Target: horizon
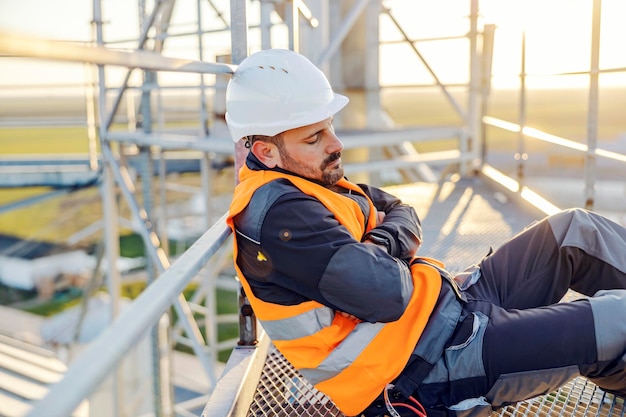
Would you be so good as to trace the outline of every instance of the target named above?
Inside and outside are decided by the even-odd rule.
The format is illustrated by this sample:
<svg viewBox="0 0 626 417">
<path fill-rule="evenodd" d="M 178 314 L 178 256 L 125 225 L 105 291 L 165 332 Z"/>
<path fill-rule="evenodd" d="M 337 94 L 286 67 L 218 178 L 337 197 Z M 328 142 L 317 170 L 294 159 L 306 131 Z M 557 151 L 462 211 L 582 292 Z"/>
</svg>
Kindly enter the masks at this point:
<svg viewBox="0 0 626 417">
<path fill-rule="evenodd" d="M 85 95 L 85 89 L 89 86 L 84 84 L 45 84 L 34 86 L 12 86 L 0 85 L 0 98 L 5 97 L 9 97 L 13 99 L 28 98 L 28 99 L 47 98 L 51 99 L 56 98 L 79 98 L 84 99 Z M 421 84 L 407 85 L 381 84 L 380 87 L 383 92 L 386 90 L 406 90 L 408 94 L 416 90 L 421 90 L 425 93 L 429 94 L 433 93 L 438 94 L 439 88 L 436 84 L 430 85 Z M 568 86 L 545 86 L 525 87 L 526 91 L 532 91 L 536 92 L 545 91 L 589 91 L 589 85 L 570 85 Z M 199 89 L 189 88 L 197 86 L 162 86 L 165 87 L 160 90 L 160 94 L 186 96 L 199 95 Z M 500 92 L 519 92 L 521 88 L 512 85 L 510 86 L 492 86 L 490 90 Z M 608 85 L 599 85 L 600 91 L 626 90 L 626 84 L 610 84 Z M 451 91 L 466 90 L 467 86 L 453 85 L 455 86 L 446 86 Z M 354 91 L 354 89 L 347 89 L 346 91 Z M 63 90 L 58 92 L 53 90 Z M 209 92 L 205 94 L 213 95 Z"/>
<path fill-rule="evenodd" d="M 0 86 L 0 99 L 10 97 L 10 101 L 0 101 L 0 112 L 3 116 L 5 123 L 0 123 L 0 128 L 18 126 L 9 119 L 33 119 L 65 116 L 70 117 L 82 116 L 86 111 L 86 86 L 80 85 L 58 87 L 52 85 L 47 87 L 39 88 L 35 87 L 15 93 L 18 87 L 11 88 L 4 90 Z M 415 97 L 415 102 L 421 102 L 420 97 L 436 97 L 442 99 L 442 94 L 437 86 L 415 85 L 417 86 L 381 86 L 381 96 L 395 95 L 400 96 L 410 95 Z M 169 100 L 168 107 L 191 104 L 186 100 L 194 100 L 198 98 L 200 93 L 200 89 L 186 89 L 166 88 L 160 92 L 162 99 Z M 528 96 L 543 94 L 553 97 L 557 102 L 558 95 L 552 96 L 556 93 L 588 93 L 588 87 L 580 86 L 564 87 L 551 87 L 525 88 Z M 519 88 L 509 87 L 493 87 L 488 97 L 492 100 L 498 98 L 509 95 L 519 95 Z M 601 86 L 599 94 L 602 101 L 603 94 L 616 94 L 621 95 L 626 89 L 626 85 Z M 467 87 L 455 87 L 450 89 L 451 95 L 467 95 Z M 211 100 L 214 94 L 211 90 L 206 90 L 206 96 L 209 101 L 209 109 L 212 105 Z M 63 103 L 70 108 L 59 108 L 60 103 Z M 123 109 L 126 104 L 124 99 L 121 104 Z M 176 100 L 183 101 L 178 103 L 171 103 Z M 180 111 L 184 111 L 187 107 L 182 107 Z M 135 95 L 135 104 L 138 99 Z M 345 93 L 355 90 L 349 90 Z"/>
</svg>

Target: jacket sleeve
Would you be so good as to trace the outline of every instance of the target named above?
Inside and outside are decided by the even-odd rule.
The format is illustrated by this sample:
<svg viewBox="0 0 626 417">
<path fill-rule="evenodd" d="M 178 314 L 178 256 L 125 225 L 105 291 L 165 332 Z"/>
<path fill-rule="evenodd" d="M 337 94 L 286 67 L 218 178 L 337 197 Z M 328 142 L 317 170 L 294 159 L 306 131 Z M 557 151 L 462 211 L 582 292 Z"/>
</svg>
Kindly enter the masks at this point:
<svg viewBox="0 0 626 417">
<path fill-rule="evenodd" d="M 365 235 L 363 241 L 372 235 L 384 239 L 388 242 L 389 253 L 393 256 L 400 259 L 407 260 L 411 259 L 417 252 L 422 242 L 422 231 L 420 221 L 413 207 L 405 204 L 398 198 L 380 189 L 362 184 L 358 184 L 370 198 L 374 204 L 377 210 L 385 213 L 385 217 L 382 223 L 375 228 L 371 230 Z"/>
<path fill-rule="evenodd" d="M 351 314 L 364 321 L 375 322 L 393 321 L 401 316 L 412 294 L 413 286 L 409 268 L 406 263 L 390 255 L 383 249 L 375 245 L 364 244 L 354 238 L 319 201 L 300 192 L 293 192 L 281 196 L 264 210 L 255 210 L 257 218 L 262 211 L 260 223 L 244 221 L 245 211 L 234 219 L 238 237 L 239 254 L 237 262 L 250 284 L 256 296 L 270 302 L 289 305 L 312 299 L 339 311 Z"/>
</svg>

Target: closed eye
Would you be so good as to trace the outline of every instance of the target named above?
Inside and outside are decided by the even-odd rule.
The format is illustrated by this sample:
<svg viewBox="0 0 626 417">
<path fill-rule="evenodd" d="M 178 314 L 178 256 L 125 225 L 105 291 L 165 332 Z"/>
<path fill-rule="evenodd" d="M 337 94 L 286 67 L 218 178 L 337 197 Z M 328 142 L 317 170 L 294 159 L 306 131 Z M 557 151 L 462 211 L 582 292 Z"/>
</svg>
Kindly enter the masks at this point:
<svg viewBox="0 0 626 417">
<path fill-rule="evenodd" d="M 321 136 L 322 131 L 320 131 L 316 133 L 308 138 L 307 139 L 304 143 L 312 145 L 318 142 Z"/>
</svg>

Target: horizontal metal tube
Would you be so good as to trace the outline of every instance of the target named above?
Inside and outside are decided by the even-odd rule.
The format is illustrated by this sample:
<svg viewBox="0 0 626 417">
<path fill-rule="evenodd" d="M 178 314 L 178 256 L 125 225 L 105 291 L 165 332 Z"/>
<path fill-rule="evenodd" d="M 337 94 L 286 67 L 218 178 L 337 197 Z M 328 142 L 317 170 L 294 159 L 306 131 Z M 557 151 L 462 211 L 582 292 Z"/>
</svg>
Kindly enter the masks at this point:
<svg viewBox="0 0 626 417">
<path fill-rule="evenodd" d="M 232 74 L 237 66 L 220 63 L 212 63 L 183 59 L 163 57 L 159 54 L 141 50 L 130 52 L 110 49 L 106 47 L 39 39 L 39 38 L 20 36 L 0 31 L 0 53 L 12 56 L 26 57 L 89 63 L 103 65 L 114 65 L 132 68 L 139 68 L 158 71 L 199 73 L 216 74 L 221 73 Z"/>
</svg>

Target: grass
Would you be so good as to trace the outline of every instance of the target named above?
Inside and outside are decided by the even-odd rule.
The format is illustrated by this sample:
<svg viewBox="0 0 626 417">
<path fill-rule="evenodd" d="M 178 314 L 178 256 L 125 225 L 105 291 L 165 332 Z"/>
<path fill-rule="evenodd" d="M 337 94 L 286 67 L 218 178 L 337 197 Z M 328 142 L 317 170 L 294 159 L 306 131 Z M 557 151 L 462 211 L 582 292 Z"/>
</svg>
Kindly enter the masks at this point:
<svg viewBox="0 0 626 417">
<path fill-rule="evenodd" d="M 58 243 L 65 242 L 72 234 L 89 226 L 102 219 L 101 199 L 98 189 L 94 188 L 79 190 L 15 210 L 0 213 L 0 234 L 6 234 L 28 239 L 35 239 Z M 43 194 L 53 189 L 37 187 L 36 188 L 14 189 L 0 189 L 0 205 L 18 201 L 25 198 Z"/>
<path fill-rule="evenodd" d="M 0 129 L 0 155 L 27 154 L 86 154 L 89 152 L 86 127 L 74 127 L 63 126 L 59 127 L 34 127 L 4 128 Z"/>
<path fill-rule="evenodd" d="M 72 288 L 65 291 L 57 292 L 51 299 L 44 303 L 34 303 L 29 306 L 24 307 L 23 310 L 34 314 L 49 317 L 80 304 L 82 296 L 82 291 L 76 288 Z"/>
<path fill-rule="evenodd" d="M 0 234 L 7 234 L 22 237 L 29 237 L 56 242 L 62 241 L 70 235 L 63 230 L 77 230 L 101 219 L 101 211 L 95 212 L 91 203 L 100 199 L 97 189 L 88 189 L 74 192 L 64 197 L 53 198 L 42 203 L 11 211 L 0 213 Z M 78 127 L 26 127 L 22 128 L 0 128 L 0 156 L 10 157 L 15 154 L 46 155 L 87 153 L 86 129 Z M 0 188 L 0 206 L 44 194 L 53 189 L 46 187 L 32 187 L 28 188 Z M 62 224 L 61 229 L 56 225 Z"/>
</svg>

